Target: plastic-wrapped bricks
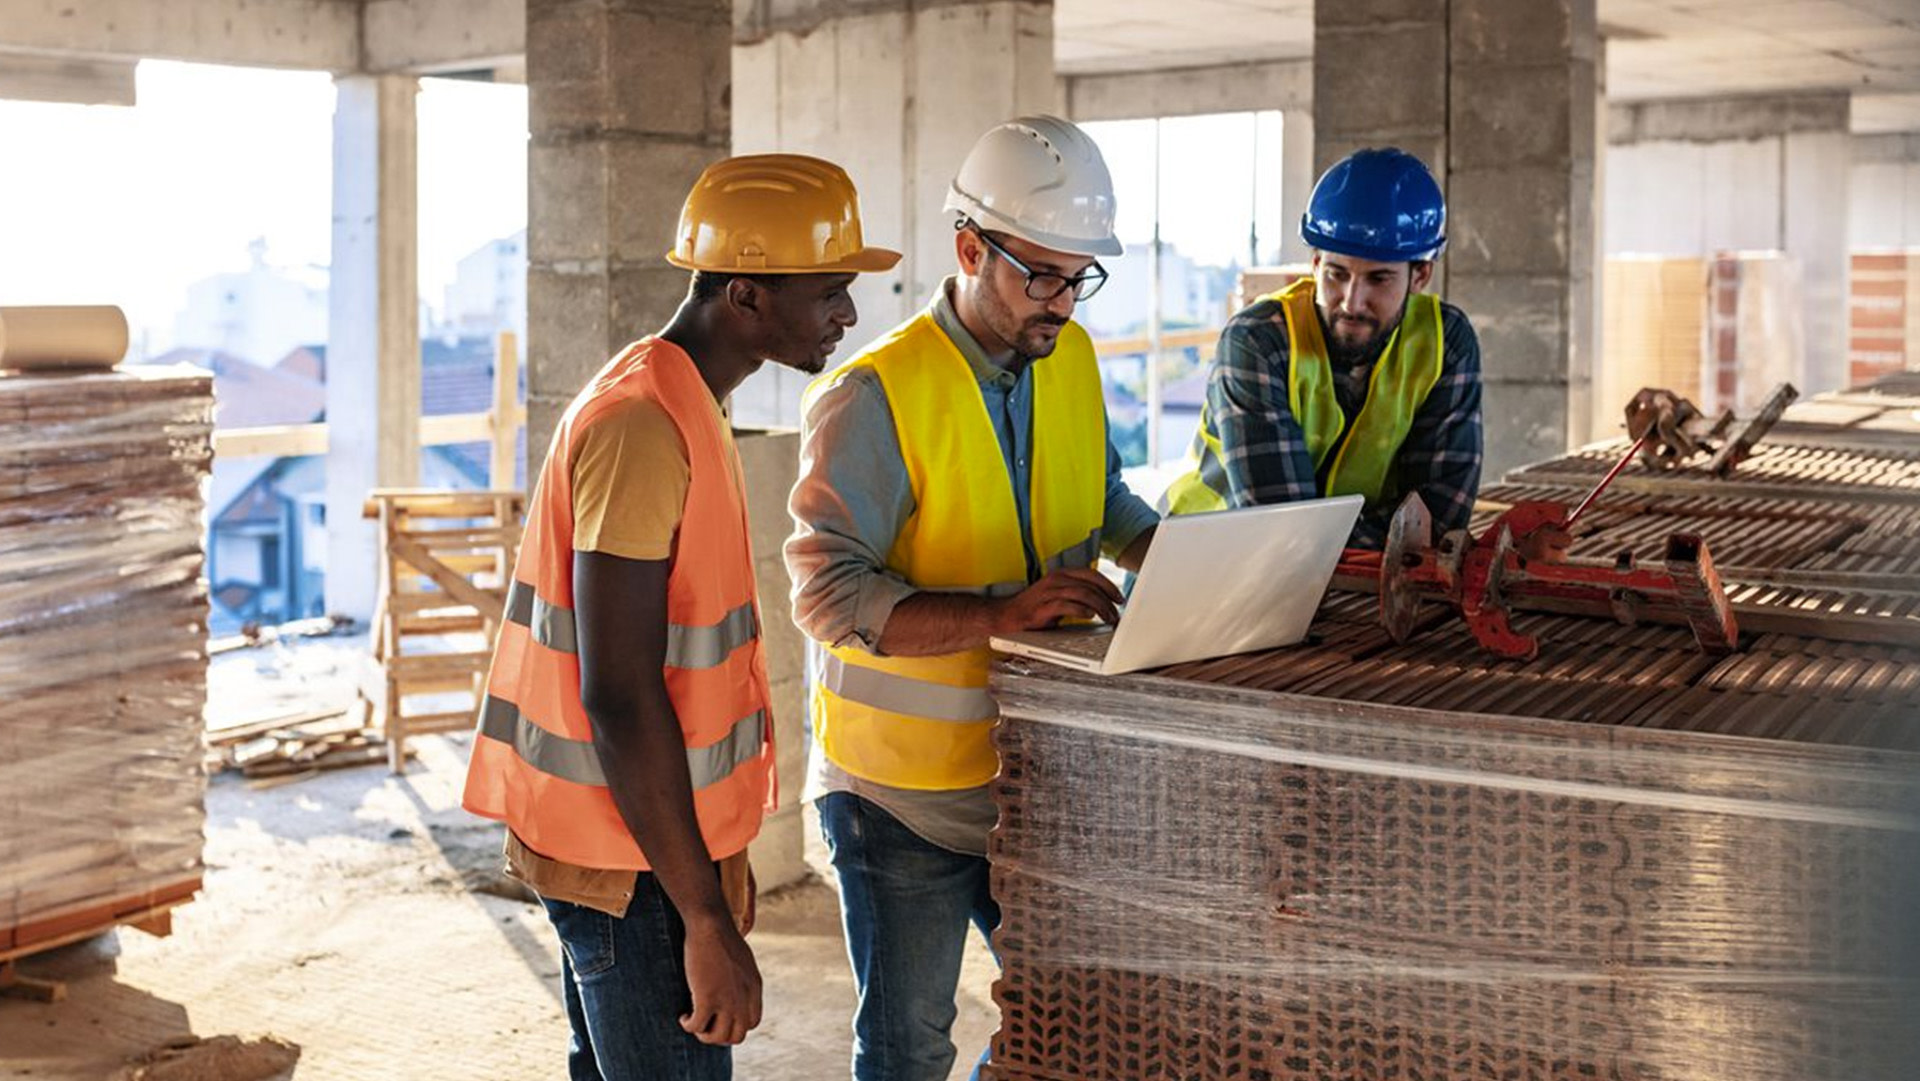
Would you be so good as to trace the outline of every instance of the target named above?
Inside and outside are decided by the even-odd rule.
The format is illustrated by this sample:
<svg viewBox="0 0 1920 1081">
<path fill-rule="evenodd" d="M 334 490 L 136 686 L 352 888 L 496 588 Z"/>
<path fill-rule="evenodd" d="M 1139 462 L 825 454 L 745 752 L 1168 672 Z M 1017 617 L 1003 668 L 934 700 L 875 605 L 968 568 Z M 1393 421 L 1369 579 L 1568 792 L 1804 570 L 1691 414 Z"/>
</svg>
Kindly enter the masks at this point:
<svg viewBox="0 0 1920 1081">
<path fill-rule="evenodd" d="M 1451 623 L 1398 648 L 1368 627 L 1364 598 L 1334 600 L 1306 647 L 1178 667 L 1160 676 L 1094 677 L 1030 662 L 1002 662 L 993 684 L 1003 709 L 993 887 L 1003 909 L 993 1076 L 1008 1081 L 1288 1079 L 1685 1079 L 1689 1081 L 1847 1081 L 1920 1077 L 1913 900 L 1920 877 L 1920 808 L 1915 801 L 1920 651 L 1770 638 L 1731 658 L 1702 658 L 1680 630 L 1536 616 L 1516 620 L 1544 640 L 1541 660 L 1524 666 L 1480 656 Z"/>
<path fill-rule="evenodd" d="M 203 482 L 211 464 L 212 388 L 208 374 L 187 368 L 146 368 L 85 375 L 0 376 L 0 955 L 72 933 L 104 928 L 127 915 L 181 898 L 197 888 L 201 872 L 205 781 L 201 736 L 205 694 L 207 597 L 203 580 Z"/>
</svg>

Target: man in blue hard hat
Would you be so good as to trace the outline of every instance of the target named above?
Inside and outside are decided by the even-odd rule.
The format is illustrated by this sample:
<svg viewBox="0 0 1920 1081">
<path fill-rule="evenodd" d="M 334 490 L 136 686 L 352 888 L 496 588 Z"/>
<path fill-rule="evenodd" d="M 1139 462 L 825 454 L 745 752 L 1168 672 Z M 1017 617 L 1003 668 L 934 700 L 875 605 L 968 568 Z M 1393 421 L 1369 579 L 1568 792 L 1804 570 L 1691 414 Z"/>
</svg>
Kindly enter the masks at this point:
<svg viewBox="0 0 1920 1081">
<path fill-rule="evenodd" d="M 1229 320 L 1216 351 L 1200 426 L 1193 445 L 1194 468 L 1169 487 L 1166 509 L 1176 514 L 1358 493 L 1367 499 L 1349 543 L 1360 548 L 1382 548 L 1392 514 L 1407 493 L 1420 493 L 1440 531 L 1466 528 L 1478 488 L 1483 454 L 1479 345 L 1464 312 L 1425 291 L 1445 242 L 1445 205 L 1440 189 L 1427 168 L 1413 155 L 1392 148 L 1360 150 L 1330 168 L 1317 182 L 1299 229 L 1312 252 L 1312 275 L 1253 303 Z"/>
</svg>

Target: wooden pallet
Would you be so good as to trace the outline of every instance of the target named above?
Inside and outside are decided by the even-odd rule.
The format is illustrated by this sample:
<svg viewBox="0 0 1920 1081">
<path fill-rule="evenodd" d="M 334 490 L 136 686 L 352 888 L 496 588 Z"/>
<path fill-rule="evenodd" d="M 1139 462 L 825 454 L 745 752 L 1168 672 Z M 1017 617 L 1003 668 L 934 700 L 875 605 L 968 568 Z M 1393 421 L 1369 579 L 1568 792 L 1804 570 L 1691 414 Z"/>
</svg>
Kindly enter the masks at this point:
<svg viewBox="0 0 1920 1081">
<path fill-rule="evenodd" d="M 0 928 L 0 994 L 46 1002 L 59 1001 L 66 996 L 64 983 L 23 976 L 16 971 L 17 960 L 88 939 L 126 925 L 161 938 L 172 933 L 172 910 L 190 901 L 203 885 L 200 876 L 188 880 L 57 915 L 29 920 L 11 927 Z"/>
<path fill-rule="evenodd" d="M 525 495 L 513 490 L 476 491 L 379 489 L 370 493 L 364 515 L 380 523 L 379 589 L 371 645 L 378 673 L 361 694 L 381 719 L 391 770 L 402 773 L 408 753 L 404 743 L 409 736 L 471 728 L 483 695 L 492 648 L 505 615 L 506 595 L 521 538 Z M 408 712 L 407 699 L 413 695 L 465 695 L 461 708 Z"/>
</svg>

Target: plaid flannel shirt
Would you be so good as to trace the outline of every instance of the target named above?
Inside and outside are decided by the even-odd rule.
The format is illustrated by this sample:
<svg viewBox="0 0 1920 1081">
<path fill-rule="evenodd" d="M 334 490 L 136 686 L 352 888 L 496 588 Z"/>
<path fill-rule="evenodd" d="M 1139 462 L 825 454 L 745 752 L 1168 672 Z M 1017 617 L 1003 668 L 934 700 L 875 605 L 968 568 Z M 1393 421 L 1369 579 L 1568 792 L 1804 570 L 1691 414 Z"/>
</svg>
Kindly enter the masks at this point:
<svg viewBox="0 0 1920 1081">
<path fill-rule="evenodd" d="M 1229 506 L 1238 507 L 1319 498 L 1321 487 L 1303 429 L 1289 408 L 1289 346 L 1282 304 L 1264 299 L 1239 312 L 1224 329 L 1209 377 L 1206 421 L 1224 449 Z M 1438 533 L 1467 527 L 1481 476 L 1483 441 L 1479 345 L 1470 323 L 1461 309 L 1442 302 L 1443 373 L 1417 412 L 1391 472 L 1385 499 L 1363 511 L 1349 541 L 1354 547 L 1382 548 L 1390 518 L 1405 493 L 1417 490 L 1430 510 Z M 1374 362 L 1368 361 L 1335 372 L 1335 397 L 1350 425 L 1364 403 Z M 1197 436 L 1195 452 L 1206 453 Z"/>
</svg>

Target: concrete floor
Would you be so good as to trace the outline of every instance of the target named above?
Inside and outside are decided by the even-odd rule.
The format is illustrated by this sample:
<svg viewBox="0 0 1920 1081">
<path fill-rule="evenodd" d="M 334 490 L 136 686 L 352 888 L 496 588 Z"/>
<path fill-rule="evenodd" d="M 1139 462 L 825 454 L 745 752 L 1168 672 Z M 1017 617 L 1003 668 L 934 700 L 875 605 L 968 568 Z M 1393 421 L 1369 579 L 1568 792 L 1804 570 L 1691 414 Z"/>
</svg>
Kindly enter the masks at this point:
<svg viewBox="0 0 1920 1081">
<path fill-rule="evenodd" d="M 458 809 L 466 736 L 419 739 L 419 761 L 399 779 L 380 766 L 341 771 L 280 787 L 256 789 L 228 774 L 215 778 L 208 793 L 206 889 L 177 913 L 172 936 L 160 940 L 128 929 L 22 962 L 23 974 L 68 981 L 68 999 L 54 1005 L 0 999 L 0 1079 L 99 1079 L 121 1074 L 131 1059 L 182 1035 L 276 1035 L 303 1048 L 291 1077 L 301 1081 L 563 1077 L 567 1029 L 560 997 L 557 943 L 538 907 L 486 892 L 499 849 L 499 829 Z M 776 1081 L 846 1077 L 853 992 L 832 889 L 816 880 L 765 898 L 752 942 L 765 982 L 765 1022 L 735 1054 L 738 1077 Z M 994 962 L 975 935 L 962 978 L 955 1078 L 962 1078 L 997 1021 L 990 997 Z M 291 697 L 314 689 L 306 679 Z"/>
</svg>

